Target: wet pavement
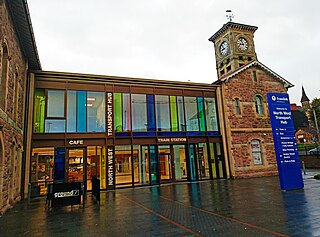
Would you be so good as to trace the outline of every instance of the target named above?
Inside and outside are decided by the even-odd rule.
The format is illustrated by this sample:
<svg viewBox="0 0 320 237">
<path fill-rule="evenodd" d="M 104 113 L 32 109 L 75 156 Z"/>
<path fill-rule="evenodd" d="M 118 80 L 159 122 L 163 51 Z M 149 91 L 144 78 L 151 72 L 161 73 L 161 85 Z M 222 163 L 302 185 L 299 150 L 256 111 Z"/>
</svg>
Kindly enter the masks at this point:
<svg viewBox="0 0 320 237">
<path fill-rule="evenodd" d="M 265 236 L 320 236 L 320 180 L 316 180 L 311 177 L 320 171 L 308 171 L 304 178 L 305 189 L 285 192 L 280 191 L 278 177 L 269 177 L 238 180 L 223 180 L 205 181 L 194 183 L 181 183 L 159 186 L 117 190 L 101 193 L 101 206 L 97 205 L 92 199 L 91 194 L 87 195 L 85 206 L 72 206 L 56 209 L 46 209 L 45 199 L 34 199 L 31 204 L 24 202 L 19 203 L 0 218 L 0 236 L 65 236 L 175 236 Z"/>
</svg>

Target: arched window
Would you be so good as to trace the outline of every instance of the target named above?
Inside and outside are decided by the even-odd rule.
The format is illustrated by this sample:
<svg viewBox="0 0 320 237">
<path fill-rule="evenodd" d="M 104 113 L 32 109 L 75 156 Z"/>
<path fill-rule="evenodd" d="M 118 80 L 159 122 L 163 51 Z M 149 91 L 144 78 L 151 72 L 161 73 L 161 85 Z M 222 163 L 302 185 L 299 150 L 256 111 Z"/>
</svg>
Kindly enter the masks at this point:
<svg viewBox="0 0 320 237">
<path fill-rule="evenodd" d="M 261 144 L 260 140 L 255 139 L 251 141 L 251 148 L 253 161 L 254 165 L 262 165 L 262 157 Z"/>
<path fill-rule="evenodd" d="M 257 115 L 258 114 L 263 115 L 264 113 L 263 100 L 261 96 L 260 95 L 256 95 L 254 98 L 255 106 Z"/>
<path fill-rule="evenodd" d="M 240 115 L 241 113 L 240 103 L 239 98 L 235 98 L 234 101 L 235 111 L 237 115 Z"/>
<path fill-rule="evenodd" d="M 3 43 L 2 48 L 1 66 L 1 70 L 0 87 L 0 106 L 4 109 L 5 109 L 6 93 L 7 82 L 8 72 L 8 59 L 9 61 L 8 53 L 8 49 L 5 43 L 4 45 Z"/>
</svg>

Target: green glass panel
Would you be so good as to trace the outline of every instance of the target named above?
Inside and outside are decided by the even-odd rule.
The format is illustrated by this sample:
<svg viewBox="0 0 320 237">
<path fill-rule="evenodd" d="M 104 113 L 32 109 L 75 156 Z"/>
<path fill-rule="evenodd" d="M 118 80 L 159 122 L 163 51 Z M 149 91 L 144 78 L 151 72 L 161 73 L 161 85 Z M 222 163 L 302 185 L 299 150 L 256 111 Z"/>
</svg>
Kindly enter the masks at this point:
<svg viewBox="0 0 320 237">
<path fill-rule="evenodd" d="M 171 121 L 172 131 L 178 131 L 178 124 L 177 107 L 176 96 L 170 96 L 170 107 L 171 117 Z"/>
<path fill-rule="evenodd" d="M 217 178 L 216 164 L 215 161 L 214 149 L 214 145 L 213 143 L 209 143 L 210 155 L 211 162 L 212 172 L 212 176 L 213 178 Z"/>
<path fill-rule="evenodd" d="M 122 94 L 120 93 L 114 93 L 114 126 L 115 132 L 121 132 L 123 131 L 122 114 Z"/>
<path fill-rule="evenodd" d="M 43 89 L 36 89 L 35 92 L 34 111 L 34 132 L 37 133 L 43 133 L 44 131 L 44 127 L 45 109 L 45 90 Z"/>
<path fill-rule="evenodd" d="M 203 97 L 199 97 L 197 98 L 198 106 L 198 115 L 199 119 L 200 131 L 206 131 L 205 122 L 205 120 L 204 115 L 205 117 L 204 110 L 204 101 Z"/>
</svg>

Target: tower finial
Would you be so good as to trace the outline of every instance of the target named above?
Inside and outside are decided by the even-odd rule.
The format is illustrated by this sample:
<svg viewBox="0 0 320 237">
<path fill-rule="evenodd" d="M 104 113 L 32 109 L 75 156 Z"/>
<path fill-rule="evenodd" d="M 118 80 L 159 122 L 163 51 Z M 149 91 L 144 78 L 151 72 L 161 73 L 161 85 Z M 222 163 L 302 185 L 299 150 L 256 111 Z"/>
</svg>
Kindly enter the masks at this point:
<svg viewBox="0 0 320 237">
<path fill-rule="evenodd" d="M 227 15 L 226 13 L 226 15 L 227 19 L 231 22 L 234 17 L 232 11 L 230 10 L 226 10 Z"/>
</svg>

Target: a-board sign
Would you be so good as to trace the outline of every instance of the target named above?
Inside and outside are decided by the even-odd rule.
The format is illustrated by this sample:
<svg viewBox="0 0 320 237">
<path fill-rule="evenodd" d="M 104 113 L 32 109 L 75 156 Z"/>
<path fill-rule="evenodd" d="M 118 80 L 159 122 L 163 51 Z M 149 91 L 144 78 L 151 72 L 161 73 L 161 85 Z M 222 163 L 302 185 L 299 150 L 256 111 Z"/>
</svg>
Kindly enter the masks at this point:
<svg viewBox="0 0 320 237">
<path fill-rule="evenodd" d="M 59 206 L 74 205 L 81 204 L 82 186 L 82 182 L 72 182 L 70 183 L 55 183 L 48 187 L 50 188 L 49 192 L 51 199 L 51 205 L 52 207 Z"/>
</svg>

